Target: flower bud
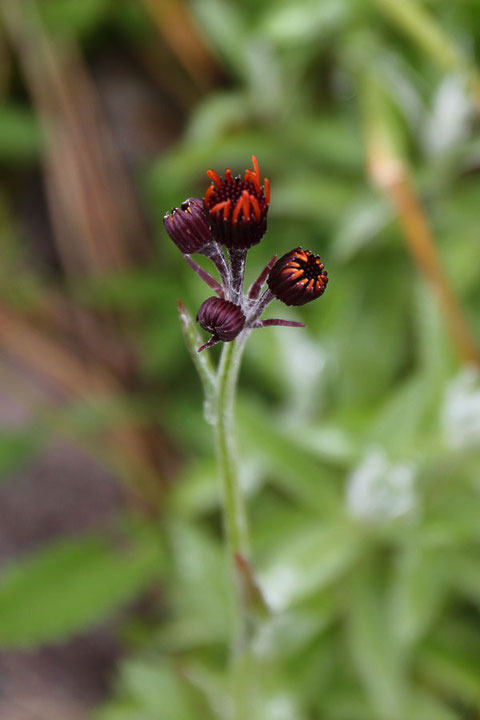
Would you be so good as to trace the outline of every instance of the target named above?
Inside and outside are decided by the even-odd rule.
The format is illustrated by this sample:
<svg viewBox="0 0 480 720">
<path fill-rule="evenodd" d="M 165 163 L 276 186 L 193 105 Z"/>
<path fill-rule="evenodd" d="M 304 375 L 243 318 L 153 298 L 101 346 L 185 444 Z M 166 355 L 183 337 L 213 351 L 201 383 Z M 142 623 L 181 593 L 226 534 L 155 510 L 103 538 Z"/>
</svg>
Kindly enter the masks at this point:
<svg viewBox="0 0 480 720">
<path fill-rule="evenodd" d="M 328 282 L 328 277 L 323 264 L 318 256 L 309 251 L 305 251 L 300 246 L 282 256 L 275 264 L 270 272 L 267 281 L 268 287 L 275 297 L 289 306 L 300 306 L 321 296 L 325 290 Z"/>
<path fill-rule="evenodd" d="M 167 233 L 183 254 L 200 253 L 204 247 L 212 243 L 213 239 L 205 213 L 202 200 L 195 198 L 190 198 L 183 202 L 180 208 L 175 208 L 164 216 L 164 223 Z"/>
<path fill-rule="evenodd" d="M 225 177 L 221 178 L 215 171 L 210 170 L 206 173 L 212 181 L 204 196 L 204 207 L 209 219 L 212 233 L 216 240 L 230 249 L 243 250 L 247 249 L 258 243 L 266 232 L 267 225 L 266 218 L 269 205 L 270 195 L 268 179 L 264 178 L 264 186 L 261 185 L 261 178 L 257 160 L 252 155 L 253 170 L 247 169 L 243 177 L 240 175 L 233 177 L 229 168 L 225 172 Z"/>
<path fill-rule="evenodd" d="M 211 333 L 214 340 L 227 342 L 231 341 L 243 330 L 245 323 L 245 317 L 241 308 L 237 305 L 229 301 L 216 297 L 209 297 L 201 306 L 197 314 L 197 320 L 204 329 Z"/>
</svg>

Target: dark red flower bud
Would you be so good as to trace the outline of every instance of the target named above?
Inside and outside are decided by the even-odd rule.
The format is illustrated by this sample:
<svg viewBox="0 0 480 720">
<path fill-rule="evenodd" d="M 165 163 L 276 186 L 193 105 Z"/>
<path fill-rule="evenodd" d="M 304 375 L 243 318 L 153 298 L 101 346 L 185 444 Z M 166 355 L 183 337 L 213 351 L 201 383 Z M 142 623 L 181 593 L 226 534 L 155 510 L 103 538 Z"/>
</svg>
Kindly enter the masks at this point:
<svg viewBox="0 0 480 720">
<path fill-rule="evenodd" d="M 323 264 L 318 256 L 309 251 L 305 251 L 300 246 L 282 256 L 274 265 L 267 279 L 268 287 L 275 297 L 287 305 L 292 306 L 300 306 L 321 296 L 325 290 L 328 281 L 328 277 Z"/>
<path fill-rule="evenodd" d="M 164 216 L 164 223 L 166 230 L 170 237 L 183 254 L 199 253 L 207 245 L 213 243 L 213 238 L 206 218 L 202 200 L 198 198 L 190 198 L 182 203 L 180 208 L 175 208 Z"/>
<path fill-rule="evenodd" d="M 217 241 L 232 249 L 247 249 L 259 242 L 265 233 L 267 227 L 266 218 L 270 197 L 269 183 L 268 179 L 264 178 L 264 186 L 261 185 L 259 168 L 256 158 L 252 155 L 253 170 L 247 169 L 243 177 L 239 176 L 233 177 L 230 169 L 226 170 L 224 179 L 212 170 L 208 170 L 207 174 L 213 182 L 204 195 L 204 206 L 210 221 L 212 233 Z"/>
<path fill-rule="evenodd" d="M 212 340 L 227 342 L 231 341 L 241 332 L 245 325 L 245 317 L 241 308 L 237 305 L 229 301 L 216 297 L 209 297 L 201 306 L 197 314 L 197 320 L 203 328 L 212 334 Z"/>
</svg>

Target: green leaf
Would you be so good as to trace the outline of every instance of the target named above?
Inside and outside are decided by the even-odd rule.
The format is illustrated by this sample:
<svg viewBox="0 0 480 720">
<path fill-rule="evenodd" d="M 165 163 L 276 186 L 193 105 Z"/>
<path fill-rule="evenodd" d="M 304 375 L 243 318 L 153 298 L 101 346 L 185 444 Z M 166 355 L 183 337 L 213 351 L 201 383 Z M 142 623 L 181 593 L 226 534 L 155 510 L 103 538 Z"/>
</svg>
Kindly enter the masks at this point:
<svg viewBox="0 0 480 720">
<path fill-rule="evenodd" d="M 271 7 L 271 11 L 264 19 L 262 30 L 268 37 L 280 45 L 291 46 L 299 45 L 303 47 L 306 42 L 327 38 L 331 39 L 333 34 L 339 30 L 349 15 L 349 4 L 341 0 L 323 0 L 322 4 L 314 0 L 303 0 L 302 3 L 283 2 L 273 3 Z"/>
<path fill-rule="evenodd" d="M 245 72 L 244 64 L 245 56 L 244 50 L 246 37 L 245 28 L 245 19 L 240 6 L 233 3 L 227 3 L 220 0 L 194 0 L 192 10 L 198 22 L 215 47 L 221 55 L 223 60 L 242 77 Z"/>
<path fill-rule="evenodd" d="M 371 194 L 363 196 L 341 217 L 333 245 L 333 250 L 339 260 L 345 262 L 350 260 L 376 240 L 380 234 L 392 220 L 392 211 L 383 198 Z"/>
<path fill-rule="evenodd" d="M 193 720 L 198 716 L 193 712 L 190 700 L 186 691 L 188 688 L 183 678 L 183 673 L 177 672 L 164 661 L 157 659 L 149 661 L 145 659 L 136 659 L 124 661 L 120 671 L 118 696 L 110 701 L 94 714 L 95 720 L 155 720 L 160 717 L 170 720 Z"/>
<path fill-rule="evenodd" d="M 312 452 L 306 444 L 297 444 L 295 437 L 288 427 L 282 427 L 276 418 L 257 403 L 248 403 L 238 402 L 237 411 L 239 422 L 239 434 L 243 445 L 247 448 L 248 452 L 258 458 L 273 475 L 272 481 L 293 497 L 306 505 L 309 509 L 313 509 L 324 515 L 338 510 L 339 503 L 343 500 L 340 494 L 336 476 L 327 464 L 319 446 L 316 452 Z"/>
<path fill-rule="evenodd" d="M 132 538 L 132 544 L 120 551 L 98 536 L 92 535 L 77 539 L 61 540 L 19 559 L 4 572 L 0 585 L 0 647 L 30 647 L 44 643 L 62 640 L 99 622 L 133 598 L 158 576 L 161 565 L 161 555 L 158 536 L 149 529 L 145 528 Z"/>
<path fill-rule="evenodd" d="M 358 569 L 348 590 L 348 600 L 350 621 L 349 630 L 352 656 L 359 676 L 363 682 L 375 712 L 373 716 L 379 720 L 404 720 L 406 703 L 405 690 L 405 680 L 398 646 L 388 621 L 383 594 L 378 571 L 378 565 L 366 560 Z"/>
<path fill-rule="evenodd" d="M 413 546 L 407 548 L 399 557 L 395 567 L 391 585 L 391 623 L 395 637 L 402 645 L 408 645 L 418 640 L 435 621 L 445 594 L 442 573 L 445 564 L 445 560 L 442 554 L 435 551 L 429 551 Z"/>
<path fill-rule="evenodd" d="M 417 42 L 420 48 L 426 53 L 444 70 L 463 70 L 468 67 L 466 59 L 461 52 L 454 44 L 449 36 L 435 18 L 426 11 L 421 3 L 411 0 L 403 0 L 399 3 L 395 0 L 372 0 L 382 13 L 411 39 Z"/>
<path fill-rule="evenodd" d="M 436 629 L 434 636 L 419 650 L 417 657 L 421 673 L 427 680 L 428 684 L 442 688 L 444 692 L 453 694 L 460 702 L 474 705 L 478 714 L 480 707 L 480 661 L 478 624 L 475 619 L 472 623 L 462 622 L 457 620 L 444 623 Z"/>
<path fill-rule="evenodd" d="M 325 527 L 319 524 L 309 527 L 281 539 L 275 550 L 275 556 L 260 574 L 260 584 L 269 603 L 275 608 L 283 609 L 319 592 L 344 574 L 355 560 L 362 547 L 359 536 L 350 525 L 335 523 Z"/>
<path fill-rule="evenodd" d="M 224 640 L 228 635 L 228 611 L 230 599 L 229 595 L 230 589 L 227 582 L 227 570 L 223 548 L 208 533 L 184 522 L 171 522 L 168 531 L 169 539 L 175 565 L 175 581 L 168 590 L 171 606 L 175 612 L 177 619 L 162 631 L 162 639 L 169 647 L 180 648 L 212 643 L 213 641 Z"/>
<path fill-rule="evenodd" d="M 369 439 L 373 444 L 379 444 L 387 449 L 391 449 L 392 455 L 408 457 L 418 451 L 419 447 L 426 448 L 425 436 L 438 401 L 438 386 L 426 372 L 416 375 L 410 374 L 409 379 L 397 388 L 392 388 L 387 396 L 386 401 L 372 424 Z"/>
<path fill-rule="evenodd" d="M 187 133 L 187 140 L 193 142 L 200 142 L 209 141 L 220 136 L 228 129 L 237 127 L 239 123 L 246 123 L 248 116 L 248 109 L 245 94 L 236 92 L 219 92 L 210 95 L 197 107 L 192 117 Z"/>
</svg>

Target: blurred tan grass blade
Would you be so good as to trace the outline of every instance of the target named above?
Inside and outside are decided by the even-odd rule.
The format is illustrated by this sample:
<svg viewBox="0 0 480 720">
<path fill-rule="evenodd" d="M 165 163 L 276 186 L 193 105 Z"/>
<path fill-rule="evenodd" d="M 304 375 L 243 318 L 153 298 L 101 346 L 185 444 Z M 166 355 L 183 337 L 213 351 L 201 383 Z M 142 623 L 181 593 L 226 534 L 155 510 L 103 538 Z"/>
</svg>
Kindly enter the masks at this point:
<svg viewBox="0 0 480 720">
<path fill-rule="evenodd" d="M 385 100 L 380 89 L 373 78 L 365 78 L 363 86 L 363 104 L 366 141 L 367 167 L 371 180 L 386 196 L 394 208 L 404 233 L 408 248 L 420 272 L 424 277 L 436 296 L 442 313 L 459 355 L 464 363 L 480 366 L 480 355 L 474 338 L 466 320 L 460 303 L 442 266 L 428 218 L 412 182 L 407 164 L 399 149 L 397 139 L 386 110 Z"/>
<path fill-rule="evenodd" d="M 79 55 L 71 41 L 61 47 L 46 35 L 34 2 L 17 3 L 13 0 L 2 0 L 0 5 L 7 28 L 18 54 L 46 139 L 44 167 L 49 205 L 55 232 L 55 238 L 67 279 L 85 276 L 100 276 L 105 273 L 124 269 L 146 254 L 146 236 L 134 194 L 101 112 L 97 96 Z M 1 334 L 0 343 L 12 349 L 16 357 L 55 386 L 63 398 L 87 398 L 95 395 L 123 394 L 124 352 L 121 342 L 115 343 L 113 336 L 99 344 L 100 326 L 93 315 L 83 312 L 69 303 L 70 334 L 88 360 L 84 363 L 70 350 L 16 315 L 11 315 Z M 130 427 L 113 431 L 110 455 L 117 459 L 117 469 L 132 482 L 132 477 L 138 479 L 138 489 L 157 506 L 162 483 L 143 431 Z M 63 311 L 53 304 L 49 307 L 57 315 Z M 115 377 L 107 367 L 118 370 Z"/>
<path fill-rule="evenodd" d="M 67 274 L 73 276 L 99 274 L 124 268 L 146 252 L 145 230 L 129 180 L 103 117 L 95 90 L 72 40 L 61 45 L 52 41 L 45 32 L 34 2 L 18 3 L 13 0 L 2 0 L 3 13 L 9 33 L 13 40 L 45 134 L 46 146 L 45 172 L 49 205 L 54 224 L 57 247 Z"/>
<path fill-rule="evenodd" d="M 195 83 L 200 89 L 205 90 L 213 86 L 220 72 L 219 66 L 211 47 L 197 25 L 189 9 L 183 0 L 142 0 L 145 6 L 165 41 L 179 60 Z"/>
</svg>

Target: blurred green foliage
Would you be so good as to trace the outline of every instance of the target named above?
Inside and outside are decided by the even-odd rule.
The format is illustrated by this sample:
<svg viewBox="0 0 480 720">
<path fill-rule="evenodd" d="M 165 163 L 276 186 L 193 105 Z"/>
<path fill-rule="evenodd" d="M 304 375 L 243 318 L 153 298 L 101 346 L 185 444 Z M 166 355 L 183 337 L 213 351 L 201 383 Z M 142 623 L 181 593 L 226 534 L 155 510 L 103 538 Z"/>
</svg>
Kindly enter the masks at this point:
<svg viewBox="0 0 480 720">
<path fill-rule="evenodd" d="M 272 612 L 252 641 L 260 666 L 256 720 L 472 720 L 480 716 L 480 381 L 477 368 L 462 368 L 433 295 L 416 270 L 392 207 L 370 183 L 365 172 L 364 81 L 373 77 L 383 97 L 396 150 L 410 169 L 435 234 L 442 262 L 480 345 L 478 231 L 480 144 L 475 62 L 480 42 L 480 5 L 466 0 L 291 0 L 243 1 L 193 0 L 189 5 L 227 80 L 195 102 L 178 143 L 145 165 L 138 183 L 155 236 L 156 257 L 149 267 L 101 278 L 78 289 L 84 303 L 120 315 L 138 346 L 143 379 L 153 387 L 149 397 L 126 398 L 145 415 L 165 426 L 183 452 L 184 464 L 162 512 L 162 530 L 148 520 L 122 557 L 106 542 L 89 537 L 44 548 L 14 563 L 0 584 L 0 644 L 22 646 L 62 639 L 102 618 L 107 610 L 122 605 L 158 577 L 165 595 L 160 620 L 130 635 L 129 657 L 121 664 L 112 697 L 95 716 L 97 720 L 224 719 L 227 693 L 226 652 L 228 626 L 225 558 L 219 530 L 219 499 L 209 428 L 203 420 L 200 387 L 184 345 L 175 305 L 179 296 L 193 313 L 208 292 L 167 240 L 161 221 L 166 210 L 205 189 L 205 168 L 244 170 L 253 151 L 273 185 L 268 234 L 249 254 L 248 279 L 274 255 L 301 244 L 321 254 L 331 278 L 326 295 L 315 304 L 282 313 L 307 323 L 307 330 L 272 328 L 253 333 L 249 342 L 237 409 L 243 485 L 248 496 L 255 568 Z M 107 1 L 44 0 L 45 19 L 51 31 L 101 41 L 142 11 Z M 0 109 L 0 162 L 7 168 L 38 158 L 42 145 L 33 113 L 11 96 Z M 38 448 L 38 433 L 6 433 L 0 441 L 0 469 L 5 472 Z M 90 408 L 81 423 L 98 423 L 98 409 Z M 146 13 L 135 27 L 152 30 Z M 138 32 L 128 40 L 137 47 L 143 41 Z M 9 298 L 8 277 L 1 295 Z"/>
</svg>

